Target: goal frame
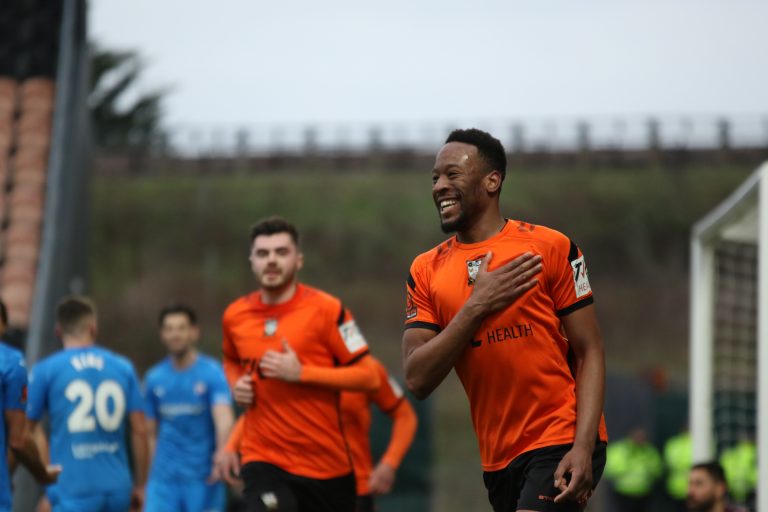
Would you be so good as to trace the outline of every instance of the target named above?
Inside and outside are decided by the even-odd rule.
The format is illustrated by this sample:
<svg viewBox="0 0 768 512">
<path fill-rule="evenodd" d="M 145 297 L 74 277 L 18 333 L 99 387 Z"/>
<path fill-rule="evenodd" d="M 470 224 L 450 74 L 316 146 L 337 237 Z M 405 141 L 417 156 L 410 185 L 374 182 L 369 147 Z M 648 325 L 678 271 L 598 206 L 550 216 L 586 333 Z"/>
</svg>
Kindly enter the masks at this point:
<svg viewBox="0 0 768 512">
<path fill-rule="evenodd" d="M 690 362 L 689 377 L 690 407 L 689 421 L 693 447 L 693 462 L 712 460 L 714 443 L 713 417 L 714 365 L 715 245 L 722 240 L 757 242 L 757 419 L 758 481 L 768 481 L 768 162 L 765 162 L 728 197 L 693 226 L 691 237 L 690 290 Z M 757 510 L 768 510 L 768 491 L 757 486 Z"/>
</svg>

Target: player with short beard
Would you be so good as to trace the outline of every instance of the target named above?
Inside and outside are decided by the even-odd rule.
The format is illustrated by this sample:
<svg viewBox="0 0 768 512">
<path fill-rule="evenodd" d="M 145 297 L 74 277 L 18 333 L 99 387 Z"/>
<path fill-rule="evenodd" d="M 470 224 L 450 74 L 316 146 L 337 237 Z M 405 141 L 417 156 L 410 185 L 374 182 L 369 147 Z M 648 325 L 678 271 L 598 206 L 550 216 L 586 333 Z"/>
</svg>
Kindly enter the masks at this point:
<svg viewBox="0 0 768 512">
<path fill-rule="evenodd" d="M 311 512 L 353 512 L 355 505 L 355 483 L 347 445 L 340 424 L 340 390 L 371 391 L 379 387 L 379 377 L 368 356 L 368 347 L 351 314 L 337 298 L 299 282 L 296 276 L 304 264 L 297 229 L 281 217 L 272 217 L 258 222 L 251 230 L 250 264 L 261 289 L 234 301 L 223 314 L 223 338 L 224 368 L 236 402 L 245 408 L 245 424 L 241 448 L 243 464 L 244 498 L 249 511 Z"/>
<path fill-rule="evenodd" d="M 696 464 L 690 469 L 687 500 L 686 504 L 688 512 L 748 512 L 745 508 L 727 504 L 727 484 L 724 470 L 717 461 Z"/>
<path fill-rule="evenodd" d="M 452 132 L 438 153 L 432 173 L 432 193 L 443 231 L 457 234 L 414 260 L 407 281 L 407 303 L 403 350 L 407 386 L 419 398 L 426 398 L 454 368 L 466 391 L 479 444 L 486 488 L 494 511 L 580 511 L 603 472 L 607 435 L 602 415 L 604 396 L 604 353 L 583 254 L 565 235 L 545 227 L 502 217 L 498 203 L 506 170 L 506 155 L 500 142 L 484 131 L 473 129 Z"/>
<path fill-rule="evenodd" d="M 161 512 L 173 510 L 183 510 L 187 512 L 224 512 L 226 504 L 226 490 L 216 470 L 216 456 L 224 447 L 233 423 L 232 400 L 227 382 L 220 362 L 198 351 L 195 346 L 200 334 L 196 313 L 188 305 L 176 304 L 162 308 L 159 317 L 160 336 L 169 356 L 148 370 L 145 381 L 147 430 L 149 434 L 151 467 L 146 493 L 145 512 Z"/>
</svg>

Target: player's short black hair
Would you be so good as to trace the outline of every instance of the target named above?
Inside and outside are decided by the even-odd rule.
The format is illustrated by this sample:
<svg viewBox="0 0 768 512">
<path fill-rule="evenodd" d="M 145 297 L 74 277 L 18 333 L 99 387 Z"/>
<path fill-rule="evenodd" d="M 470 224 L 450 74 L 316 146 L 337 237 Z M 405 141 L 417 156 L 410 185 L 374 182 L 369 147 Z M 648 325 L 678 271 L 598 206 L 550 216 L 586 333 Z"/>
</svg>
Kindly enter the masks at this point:
<svg viewBox="0 0 768 512">
<path fill-rule="evenodd" d="M 715 461 L 704 462 L 695 464 L 691 467 L 691 471 L 696 470 L 702 470 L 708 473 L 713 480 L 718 483 L 726 484 L 726 479 L 725 472 L 722 466 L 719 462 Z"/>
<path fill-rule="evenodd" d="M 297 228 L 291 223 L 282 217 L 275 215 L 260 220 L 251 227 L 251 244 L 258 236 L 267 235 L 272 235 L 282 233 L 288 233 L 291 237 L 295 245 L 299 246 L 299 234 Z"/>
<path fill-rule="evenodd" d="M 487 132 L 474 128 L 467 129 L 457 129 L 451 132 L 444 143 L 457 142 L 473 145 L 477 147 L 479 155 L 490 167 L 489 171 L 496 170 L 502 175 L 502 182 L 506 175 L 507 158 L 504 148 L 500 141 Z"/>
<path fill-rule="evenodd" d="M 164 321 L 167 316 L 177 314 L 182 314 L 187 317 L 191 325 L 197 325 L 197 313 L 190 307 L 181 303 L 175 303 L 162 308 L 158 316 L 158 323 L 161 327 Z"/>
<path fill-rule="evenodd" d="M 91 317 L 95 318 L 97 314 L 95 303 L 89 298 L 84 296 L 72 295 L 63 298 L 57 305 L 56 313 L 57 323 L 63 334 L 77 334 L 83 326 L 83 320 Z"/>
<path fill-rule="evenodd" d="M 7 327 L 8 323 L 8 313 L 7 308 L 5 304 L 1 299 L 0 301 L 0 322 L 2 322 L 2 325 Z"/>
</svg>

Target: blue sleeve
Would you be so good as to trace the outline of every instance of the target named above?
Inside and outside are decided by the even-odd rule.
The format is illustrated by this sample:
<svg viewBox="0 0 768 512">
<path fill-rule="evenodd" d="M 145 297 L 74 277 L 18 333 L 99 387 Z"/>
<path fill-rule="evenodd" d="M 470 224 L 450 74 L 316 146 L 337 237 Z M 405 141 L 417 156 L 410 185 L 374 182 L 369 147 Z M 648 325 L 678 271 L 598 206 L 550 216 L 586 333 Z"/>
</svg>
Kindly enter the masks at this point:
<svg viewBox="0 0 768 512">
<path fill-rule="evenodd" d="M 133 365 L 129 363 L 129 379 L 127 393 L 127 408 L 128 412 L 145 412 L 144 402 L 141 391 L 141 387 Z"/>
<path fill-rule="evenodd" d="M 27 376 L 26 369 L 23 358 L 19 357 L 11 359 L 11 363 L 5 371 L 3 375 L 4 387 L 3 393 L 4 405 L 6 410 L 24 410 L 27 397 Z"/>
<path fill-rule="evenodd" d="M 215 405 L 222 404 L 231 405 L 232 399 L 229 386 L 226 380 L 222 367 L 217 363 L 213 363 L 211 366 L 210 379 L 210 389 L 209 398 L 211 408 Z"/>
<path fill-rule="evenodd" d="M 152 375 L 148 374 L 145 378 L 144 385 L 144 401 L 145 405 L 144 412 L 147 418 L 152 419 L 156 419 L 158 415 L 158 407 L 157 398 L 153 392 L 153 382 Z"/>
<path fill-rule="evenodd" d="M 48 383 L 47 380 L 47 373 L 43 364 L 38 364 L 33 369 L 29 378 L 29 385 L 27 401 L 27 409 L 26 413 L 29 419 L 35 421 L 39 421 L 45 413 L 47 406 L 47 399 L 46 401 Z"/>
</svg>

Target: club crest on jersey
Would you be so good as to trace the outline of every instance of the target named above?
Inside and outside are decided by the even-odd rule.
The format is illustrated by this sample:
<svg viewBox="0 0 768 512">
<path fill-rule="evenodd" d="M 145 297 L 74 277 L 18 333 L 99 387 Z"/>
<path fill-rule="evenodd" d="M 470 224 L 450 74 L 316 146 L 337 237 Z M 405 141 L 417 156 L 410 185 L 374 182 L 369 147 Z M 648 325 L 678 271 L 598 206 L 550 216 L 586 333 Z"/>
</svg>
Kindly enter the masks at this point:
<svg viewBox="0 0 768 512">
<path fill-rule="evenodd" d="M 194 388 L 193 390 L 196 395 L 202 395 L 206 392 L 207 388 L 207 387 L 204 382 L 200 381 L 199 381 L 195 383 Z"/>
<path fill-rule="evenodd" d="M 482 257 L 480 258 L 466 261 L 468 277 L 467 285 L 470 286 L 474 284 L 481 264 L 483 259 Z"/>
<path fill-rule="evenodd" d="M 276 332 L 278 327 L 278 323 L 277 319 L 266 319 L 264 326 L 264 334 L 267 336 L 273 336 Z"/>
</svg>

